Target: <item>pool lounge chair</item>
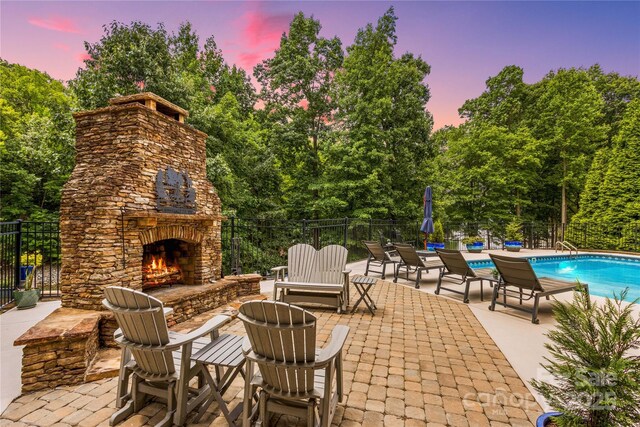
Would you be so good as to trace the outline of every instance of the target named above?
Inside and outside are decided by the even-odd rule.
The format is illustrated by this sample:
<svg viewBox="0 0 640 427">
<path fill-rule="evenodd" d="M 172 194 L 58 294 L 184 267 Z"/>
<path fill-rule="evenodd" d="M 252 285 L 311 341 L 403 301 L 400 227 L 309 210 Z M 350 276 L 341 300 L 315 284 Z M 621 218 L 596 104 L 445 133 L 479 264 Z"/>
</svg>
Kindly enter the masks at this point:
<svg viewBox="0 0 640 427">
<path fill-rule="evenodd" d="M 386 268 L 387 264 L 391 264 L 393 271 L 395 271 L 395 265 L 401 261 L 401 259 L 395 251 L 385 251 L 382 245 L 374 241 L 362 241 L 369 253 L 365 273 L 367 277 L 369 272 L 374 273 L 379 273 L 384 280 L 386 273 Z M 374 270 L 370 268 L 371 266 L 382 267 L 381 271 Z"/>
<path fill-rule="evenodd" d="M 416 273 L 415 288 L 419 289 L 422 272 L 435 269 L 440 270 L 444 269 L 444 266 L 440 260 L 428 261 L 423 261 L 418 255 L 415 248 L 411 244 L 397 243 L 393 243 L 401 259 L 401 262 L 397 264 L 394 276 L 394 282 L 397 282 L 398 277 L 402 268 L 406 271 L 406 278 L 408 281 L 410 273 Z"/>
<path fill-rule="evenodd" d="M 523 311 L 532 313 L 532 323 L 539 324 L 538 314 L 539 302 L 541 297 L 546 297 L 547 301 L 550 295 L 573 291 L 579 286 L 577 282 L 570 282 L 542 277 L 544 278 L 538 278 L 527 258 L 519 258 L 490 254 L 492 260 L 501 277 L 500 281 L 494 288 L 492 300 L 489 310 L 494 311 L 500 291 L 503 290 L 503 306 Z M 513 305 L 507 304 L 507 296 L 520 298 L 520 305 Z M 531 310 L 522 306 L 522 300 L 526 301 L 532 299 L 535 301 Z M 587 294 L 589 293 L 587 284 L 581 282 L 580 286 L 582 286 Z"/>
<path fill-rule="evenodd" d="M 490 274 L 490 269 L 485 269 L 473 270 L 468 264 L 461 252 L 457 250 L 435 249 L 445 268 L 441 270 L 435 292 L 437 296 L 441 290 L 445 290 L 462 295 L 464 303 L 469 303 L 469 294 L 471 282 L 479 282 L 480 286 L 480 294 L 481 301 L 484 301 L 483 292 L 483 283 L 486 279 L 491 284 L 496 280 Z M 462 291 L 442 286 L 443 278 L 453 276 L 461 281 L 453 284 L 461 285 L 464 284 L 466 288 Z"/>
</svg>

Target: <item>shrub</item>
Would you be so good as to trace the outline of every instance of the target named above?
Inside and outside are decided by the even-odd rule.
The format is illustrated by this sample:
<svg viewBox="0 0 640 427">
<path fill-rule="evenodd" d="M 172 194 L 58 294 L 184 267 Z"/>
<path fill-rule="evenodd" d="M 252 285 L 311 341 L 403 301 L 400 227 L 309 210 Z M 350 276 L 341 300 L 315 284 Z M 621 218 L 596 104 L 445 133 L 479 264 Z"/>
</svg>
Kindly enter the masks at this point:
<svg viewBox="0 0 640 427">
<path fill-rule="evenodd" d="M 434 224 L 434 231 L 432 237 L 433 241 L 437 243 L 444 243 L 445 239 L 444 230 L 443 231 L 443 226 L 440 220 L 436 220 Z"/>
<path fill-rule="evenodd" d="M 514 217 L 512 221 L 506 226 L 506 241 L 523 241 L 524 238 L 521 229 L 522 229 L 522 225 L 520 221 L 517 217 Z"/>
<path fill-rule="evenodd" d="M 20 260 L 22 266 L 27 266 L 29 265 L 38 267 L 36 266 L 42 265 L 43 260 L 43 256 L 41 255 L 40 251 L 36 251 L 32 252 L 28 252 L 21 255 Z"/>
<path fill-rule="evenodd" d="M 465 237 L 462 241 L 462 243 L 466 245 L 468 244 L 472 244 L 478 242 L 484 243 L 483 239 L 481 237 L 477 236 L 467 236 L 469 237 Z"/>
<path fill-rule="evenodd" d="M 555 418 L 559 426 L 637 426 L 640 420 L 640 357 L 629 354 L 630 350 L 638 348 L 640 341 L 640 319 L 634 319 L 633 308 L 637 300 L 626 306 L 622 301 L 627 294 L 627 290 L 612 300 L 608 298 L 602 306 L 591 302 L 587 293 L 579 289 L 571 303 L 554 302 L 553 310 L 558 326 L 547 334 L 551 342 L 544 345 L 549 350 L 551 357 L 546 359 L 549 363 L 541 365 L 554 377 L 553 383 L 531 380 L 533 387 L 545 397 L 550 406 L 564 415 Z"/>
</svg>

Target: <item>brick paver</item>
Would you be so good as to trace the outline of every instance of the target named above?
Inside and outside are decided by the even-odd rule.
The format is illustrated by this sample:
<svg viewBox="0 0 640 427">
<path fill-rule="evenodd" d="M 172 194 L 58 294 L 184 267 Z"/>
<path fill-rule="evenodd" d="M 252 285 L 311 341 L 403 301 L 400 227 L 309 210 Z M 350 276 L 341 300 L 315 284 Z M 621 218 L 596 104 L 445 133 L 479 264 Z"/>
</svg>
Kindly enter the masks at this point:
<svg viewBox="0 0 640 427">
<path fill-rule="evenodd" d="M 378 309 L 375 316 L 360 310 L 353 314 L 339 314 L 329 310 L 313 310 L 318 316 L 318 339 L 323 346 L 329 338 L 331 329 L 338 324 L 348 325 L 351 329 L 344 352 L 345 402 L 340 403 L 332 424 L 342 426 L 420 426 L 431 425 L 470 426 L 509 425 L 516 426 L 533 425 L 541 409 L 511 366 L 466 305 L 452 300 L 417 291 L 408 286 L 379 280 L 372 293 Z M 0 419 L 0 426 L 16 425 L 106 426 L 114 407 L 116 378 L 21 396 L 9 406 Z M 135 426 L 152 425 L 164 416 L 164 407 L 154 402 L 122 425 Z M 197 426 L 225 426 L 226 422 L 214 404 Z M 224 397 L 233 405 L 242 398 L 243 382 L 239 377 Z M 213 314 L 207 313 L 177 326 L 177 330 L 192 329 Z M 236 320 L 224 328 L 226 333 L 244 334 L 242 323 Z M 279 426 L 300 424 L 295 418 L 281 417 L 274 422 Z"/>
</svg>

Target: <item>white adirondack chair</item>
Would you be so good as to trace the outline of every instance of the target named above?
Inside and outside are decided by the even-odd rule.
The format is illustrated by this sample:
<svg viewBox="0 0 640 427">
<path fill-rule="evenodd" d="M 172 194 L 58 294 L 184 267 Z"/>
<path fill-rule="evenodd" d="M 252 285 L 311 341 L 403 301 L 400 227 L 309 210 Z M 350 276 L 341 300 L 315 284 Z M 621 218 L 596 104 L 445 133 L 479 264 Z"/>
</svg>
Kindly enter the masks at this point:
<svg viewBox="0 0 640 427">
<path fill-rule="evenodd" d="M 338 245 L 329 245 L 318 251 L 309 244 L 298 244 L 288 248 L 288 265 L 277 267 L 272 270 L 275 274 L 273 299 L 285 302 L 298 304 L 310 303 L 328 305 L 337 308 L 338 313 L 346 311 L 349 300 L 349 276 L 350 270 L 346 270 L 346 265 L 348 253 L 347 249 Z"/>
<path fill-rule="evenodd" d="M 148 396 L 161 397 L 167 401 L 167 414 L 156 426 L 183 425 L 189 412 L 197 408 L 211 394 L 211 388 L 205 380 L 205 365 L 191 362 L 191 355 L 209 342 L 198 339 L 208 334 L 213 338 L 218 328 L 229 321 L 231 317 L 222 315 L 216 316 L 194 331 L 188 334 L 179 334 L 168 331 L 162 302 L 148 294 L 121 287 L 110 287 L 105 290 L 103 305 L 113 312 L 119 328 L 114 335 L 116 342 L 123 348 L 117 399 L 117 406 L 121 408 L 113 414 L 110 420 L 110 425 L 115 425 L 143 407 Z M 198 376 L 198 385 L 195 389 L 189 386 L 190 379 Z M 130 375 L 132 379 L 131 395 L 126 393 Z"/>
<path fill-rule="evenodd" d="M 263 427 L 267 427 L 271 413 L 287 414 L 306 419 L 308 427 L 319 425 L 325 427 L 330 425 L 338 402 L 343 399 L 342 350 L 349 332 L 349 327 L 340 324 L 334 327 L 329 344 L 317 352 L 316 347 L 316 317 L 311 313 L 298 307 L 276 301 L 252 301 L 243 304 L 240 308 L 239 318 L 243 321 L 247 334 L 243 347 L 243 351 L 247 360 L 245 382 L 245 390 L 243 414 L 243 427 L 249 427 L 252 408 L 245 402 L 251 402 L 252 396 L 259 390 L 259 404 L 260 422 Z M 258 365 L 258 372 L 254 374 L 254 365 Z"/>
</svg>

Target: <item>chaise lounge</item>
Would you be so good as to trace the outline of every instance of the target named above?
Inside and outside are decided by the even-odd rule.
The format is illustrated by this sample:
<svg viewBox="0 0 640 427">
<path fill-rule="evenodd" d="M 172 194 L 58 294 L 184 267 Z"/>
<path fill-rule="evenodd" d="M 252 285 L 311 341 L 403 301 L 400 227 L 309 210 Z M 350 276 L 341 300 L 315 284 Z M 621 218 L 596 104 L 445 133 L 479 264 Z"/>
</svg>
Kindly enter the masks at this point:
<svg viewBox="0 0 640 427">
<path fill-rule="evenodd" d="M 429 272 L 429 270 L 437 269 L 441 271 L 445 267 L 440 260 L 428 261 L 423 261 L 418 255 L 415 248 L 411 244 L 393 243 L 401 259 L 401 262 L 397 264 L 394 276 L 394 283 L 396 283 L 401 269 L 406 270 L 406 278 L 408 281 L 410 273 L 416 273 L 415 288 L 419 289 L 420 285 L 419 284 L 423 271 Z"/>
<path fill-rule="evenodd" d="M 386 266 L 390 263 L 394 272 L 395 270 L 395 265 L 401 261 L 400 257 L 392 254 L 396 251 L 385 251 L 382 245 L 374 241 L 365 241 L 361 242 L 365 245 L 369 254 L 367 261 L 365 272 L 365 276 L 368 276 L 369 272 L 374 273 L 379 273 L 384 280 L 386 273 Z M 375 270 L 371 269 L 371 266 L 383 268 L 380 270 Z"/>
<path fill-rule="evenodd" d="M 436 249 L 436 252 L 444 265 L 444 269 L 441 269 L 435 293 L 437 296 L 441 290 L 445 290 L 462 295 L 464 303 L 469 303 L 469 294 L 471 282 L 479 282 L 480 286 L 480 295 L 481 301 L 484 301 L 483 290 L 483 283 L 486 279 L 491 284 L 496 280 L 490 274 L 490 269 L 485 269 L 473 270 L 468 264 L 461 252 L 457 250 Z M 444 278 L 453 276 L 461 278 L 459 282 L 452 284 L 465 285 L 464 291 L 445 287 L 442 284 Z"/>
<path fill-rule="evenodd" d="M 584 283 L 570 282 L 543 277 L 538 278 L 527 258 L 518 258 L 489 254 L 501 277 L 500 281 L 494 288 L 490 310 L 494 311 L 500 291 L 504 292 L 502 306 L 532 313 L 532 323 L 539 324 L 538 313 L 540 297 L 546 297 L 547 301 L 550 295 L 575 291 L 580 285 L 588 295 L 588 285 Z M 519 298 L 521 305 L 512 305 L 507 303 L 507 296 Z M 522 301 L 534 300 L 533 308 L 529 309 L 522 306 Z"/>
</svg>

